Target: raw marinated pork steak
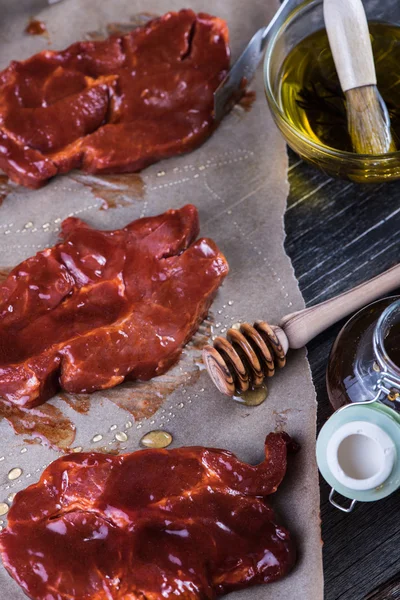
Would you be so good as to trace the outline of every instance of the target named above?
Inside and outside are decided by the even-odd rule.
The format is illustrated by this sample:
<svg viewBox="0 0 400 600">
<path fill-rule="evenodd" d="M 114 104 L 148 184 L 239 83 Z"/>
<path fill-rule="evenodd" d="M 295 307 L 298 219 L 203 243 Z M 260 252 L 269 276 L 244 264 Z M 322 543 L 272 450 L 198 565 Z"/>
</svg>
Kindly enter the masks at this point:
<svg viewBox="0 0 400 600">
<path fill-rule="evenodd" d="M 69 218 L 62 223 L 62 242 L 40 252 L 14 268 L 0 288 L 0 397 L 14 404 L 29 408 L 42 403 L 60 389 L 70 392 L 90 392 L 115 386 L 125 379 L 147 379 L 165 372 L 179 357 L 182 349 L 195 332 L 205 315 L 222 280 L 228 272 L 227 262 L 211 239 L 195 240 L 199 232 L 198 215 L 195 206 L 188 205 L 179 210 L 171 210 L 159 216 L 140 219 L 117 231 L 97 231 L 75 218 Z"/>
<path fill-rule="evenodd" d="M 106 40 L 77 42 L 63 51 L 44 51 L 22 62 L 12 62 L 0 75 L 0 166 L 16 183 L 36 188 L 58 173 L 64 173 L 74 168 L 80 168 L 89 173 L 112 173 L 137 171 L 158 160 L 188 151 L 201 144 L 214 128 L 213 107 L 213 93 L 229 69 L 228 29 L 223 20 L 202 13 L 196 14 L 191 10 L 169 13 L 123 36 L 112 36 Z"/>
<path fill-rule="evenodd" d="M 228 451 L 197 447 L 168 450 L 145 450 L 119 456 L 92 453 L 72 454 L 56 460 L 44 472 L 39 482 L 18 493 L 9 512 L 7 529 L 0 534 L 0 548 L 3 561 L 10 574 L 33 600 L 162 600 L 180 597 L 186 600 L 209 600 L 233 590 L 277 580 L 289 571 L 295 560 L 294 545 L 287 530 L 276 524 L 276 518 L 265 497 L 276 491 L 286 472 L 287 452 L 297 448 L 286 433 L 272 433 L 266 437 L 264 462 L 256 466 L 243 463 Z"/>
</svg>

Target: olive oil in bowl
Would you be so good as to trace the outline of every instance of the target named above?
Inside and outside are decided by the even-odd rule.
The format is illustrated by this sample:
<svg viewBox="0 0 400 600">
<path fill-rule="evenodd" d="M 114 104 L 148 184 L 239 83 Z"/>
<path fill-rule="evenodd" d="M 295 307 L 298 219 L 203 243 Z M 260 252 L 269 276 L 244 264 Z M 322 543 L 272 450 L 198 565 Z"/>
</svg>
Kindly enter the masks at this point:
<svg viewBox="0 0 400 600">
<path fill-rule="evenodd" d="M 327 148 L 348 152 L 352 152 L 351 141 L 347 129 L 345 98 L 340 86 L 325 30 L 321 29 L 306 37 L 293 48 L 282 64 L 280 75 L 279 101 L 281 109 L 292 127 L 318 145 Z M 369 26 L 377 76 L 377 86 L 387 106 L 391 121 L 392 133 L 396 148 L 400 150 L 400 27 L 380 22 L 370 22 Z"/>
</svg>

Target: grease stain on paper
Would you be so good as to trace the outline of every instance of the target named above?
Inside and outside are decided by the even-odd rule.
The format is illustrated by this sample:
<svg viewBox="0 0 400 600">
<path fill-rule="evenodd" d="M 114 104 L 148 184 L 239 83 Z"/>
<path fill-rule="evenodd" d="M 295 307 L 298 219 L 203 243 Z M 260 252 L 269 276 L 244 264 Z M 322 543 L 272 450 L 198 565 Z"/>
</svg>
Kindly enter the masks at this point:
<svg viewBox="0 0 400 600">
<path fill-rule="evenodd" d="M 74 441 L 76 428 L 72 421 L 58 408 L 50 403 L 46 403 L 36 408 L 26 409 L 12 405 L 0 400 L 0 421 L 3 419 L 7 420 L 17 434 L 28 436 L 25 440 L 26 443 L 39 443 L 63 450 L 68 449 Z"/>
<path fill-rule="evenodd" d="M 85 39 L 93 41 L 101 41 L 112 35 L 117 35 L 119 36 L 124 35 L 135 29 L 144 25 L 149 21 L 159 16 L 159 14 L 144 11 L 133 15 L 130 17 L 129 21 L 121 22 L 109 22 L 105 27 L 98 30 L 86 32 Z"/>
<path fill-rule="evenodd" d="M 0 207 L 6 198 L 10 191 L 9 179 L 7 175 L 0 174 Z"/>
<path fill-rule="evenodd" d="M 25 188 L 16 184 L 9 179 L 8 176 L 0 172 L 0 207 L 8 196 L 8 195 L 12 193 L 18 194 L 26 194 L 31 192 L 32 190 Z"/>
<path fill-rule="evenodd" d="M 249 112 L 251 109 L 256 99 L 256 92 L 253 90 L 246 90 L 246 91 L 240 99 L 238 103 L 243 109 L 245 112 Z"/>
<path fill-rule="evenodd" d="M 279 432 L 284 431 L 286 427 L 290 413 L 298 413 L 302 410 L 292 408 L 288 408 L 283 410 L 273 410 L 273 414 L 275 422 L 275 427 L 274 431 Z"/>
<path fill-rule="evenodd" d="M 13 268 L 7 267 L 1 267 L 0 265 L 0 283 L 2 283 L 8 276 L 12 269 Z"/>
<path fill-rule="evenodd" d="M 57 398 L 58 397 L 79 414 L 85 414 L 89 413 L 91 400 L 89 395 L 82 394 L 78 394 L 66 393 L 62 392 L 57 394 Z"/>
<path fill-rule="evenodd" d="M 136 173 L 108 175 L 91 175 L 80 173 L 74 173 L 71 177 L 73 180 L 89 188 L 94 196 L 102 201 L 101 211 L 109 209 L 129 206 L 136 201 L 144 198 L 145 190 L 145 185 L 142 176 Z"/>
</svg>

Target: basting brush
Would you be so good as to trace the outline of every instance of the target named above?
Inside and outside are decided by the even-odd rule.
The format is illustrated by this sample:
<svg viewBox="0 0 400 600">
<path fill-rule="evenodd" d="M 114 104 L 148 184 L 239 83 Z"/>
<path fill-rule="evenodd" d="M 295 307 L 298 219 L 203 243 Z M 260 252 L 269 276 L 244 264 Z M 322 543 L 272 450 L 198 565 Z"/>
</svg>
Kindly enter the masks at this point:
<svg viewBox="0 0 400 600">
<path fill-rule="evenodd" d="M 363 5 L 361 0 L 324 0 L 324 18 L 330 46 L 341 86 L 346 98 L 346 104 L 348 128 L 354 151 L 361 154 L 384 154 L 395 150 L 390 127 L 390 120 L 387 108 L 377 88 L 376 74 L 367 20 Z"/>
</svg>

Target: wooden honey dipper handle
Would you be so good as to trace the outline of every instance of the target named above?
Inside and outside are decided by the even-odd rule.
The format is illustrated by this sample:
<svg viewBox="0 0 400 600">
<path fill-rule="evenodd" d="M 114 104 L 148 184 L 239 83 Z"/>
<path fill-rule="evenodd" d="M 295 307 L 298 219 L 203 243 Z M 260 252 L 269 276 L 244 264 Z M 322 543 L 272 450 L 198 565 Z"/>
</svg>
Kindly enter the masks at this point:
<svg viewBox="0 0 400 600">
<path fill-rule="evenodd" d="M 390 292 L 397 287 L 400 287 L 400 263 L 383 273 L 360 285 L 331 299 L 325 301 L 321 303 L 285 316 L 279 326 L 286 335 L 289 347 L 295 349 L 303 347 L 312 339 L 342 318 Z"/>
<path fill-rule="evenodd" d="M 209 374 L 219 391 L 229 396 L 246 392 L 250 388 L 260 386 L 265 377 L 273 377 L 276 367 L 283 367 L 288 348 L 296 349 L 304 346 L 313 338 L 339 320 L 400 286 L 400 263 L 385 272 L 345 293 L 314 306 L 295 312 L 284 317 L 278 326 L 271 326 L 266 322 L 258 321 L 252 325 L 243 322 L 238 329 L 233 328 L 228 330 L 226 338 L 216 337 L 212 346 L 206 346 L 203 351 L 203 359 Z"/>
</svg>

